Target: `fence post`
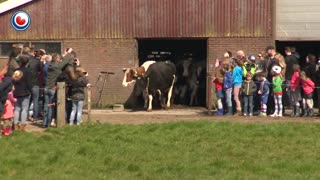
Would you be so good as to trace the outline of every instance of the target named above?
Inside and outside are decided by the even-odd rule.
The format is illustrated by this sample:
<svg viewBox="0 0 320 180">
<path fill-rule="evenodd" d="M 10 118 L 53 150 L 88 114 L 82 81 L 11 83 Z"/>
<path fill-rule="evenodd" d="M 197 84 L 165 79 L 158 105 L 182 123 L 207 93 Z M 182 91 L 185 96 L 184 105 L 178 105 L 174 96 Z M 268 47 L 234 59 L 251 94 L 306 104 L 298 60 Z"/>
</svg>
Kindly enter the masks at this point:
<svg viewBox="0 0 320 180">
<path fill-rule="evenodd" d="M 66 123 L 66 111 L 65 104 L 66 106 L 65 97 L 65 82 L 58 82 L 57 85 L 57 128 L 59 128 L 63 127 Z"/>
<path fill-rule="evenodd" d="M 92 120 L 91 119 L 91 98 L 92 92 L 91 91 L 91 87 L 87 87 L 87 99 L 88 97 L 87 102 L 87 106 L 88 110 L 87 108 L 88 112 L 88 121 Z"/>
</svg>

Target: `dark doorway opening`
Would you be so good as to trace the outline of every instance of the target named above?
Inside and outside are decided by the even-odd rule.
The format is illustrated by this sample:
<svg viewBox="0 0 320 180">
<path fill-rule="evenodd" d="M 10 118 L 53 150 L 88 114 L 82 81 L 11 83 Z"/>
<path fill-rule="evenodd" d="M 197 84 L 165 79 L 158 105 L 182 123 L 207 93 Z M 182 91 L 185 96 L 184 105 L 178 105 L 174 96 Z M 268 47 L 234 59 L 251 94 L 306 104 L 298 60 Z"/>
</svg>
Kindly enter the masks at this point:
<svg viewBox="0 0 320 180">
<path fill-rule="evenodd" d="M 138 49 L 139 65 L 141 65 L 147 61 L 169 61 L 173 62 L 176 66 L 177 70 L 176 77 L 176 82 L 174 86 L 173 98 L 173 104 L 176 105 L 199 106 L 206 107 L 206 96 L 207 82 L 206 78 L 207 68 L 207 40 L 205 39 L 138 39 Z"/>
</svg>

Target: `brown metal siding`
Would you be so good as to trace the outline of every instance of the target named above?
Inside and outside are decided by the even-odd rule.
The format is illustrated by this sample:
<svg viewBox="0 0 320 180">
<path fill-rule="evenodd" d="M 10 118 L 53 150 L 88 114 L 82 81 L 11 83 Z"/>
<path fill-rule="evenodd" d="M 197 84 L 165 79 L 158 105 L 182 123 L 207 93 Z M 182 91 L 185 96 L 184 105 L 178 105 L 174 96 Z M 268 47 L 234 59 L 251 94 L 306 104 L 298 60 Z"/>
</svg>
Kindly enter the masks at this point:
<svg viewBox="0 0 320 180">
<path fill-rule="evenodd" d="M 272 14 L 272 0 L 96 0 L 92 1 L 82 0 L 38 0 L 27 5 L 21 8 L 30 14 L 32 20 L 31 25 L 27 31 L 23 32 L 18 32 L 13 29 L 10 24 L 10 18 L 14 10 L 0 16 L 0 39 L 53 39 L 100 38 L 159 38 L 200 37 L 272 37 L 272 26 L 271 22 Z"/>
</svg>

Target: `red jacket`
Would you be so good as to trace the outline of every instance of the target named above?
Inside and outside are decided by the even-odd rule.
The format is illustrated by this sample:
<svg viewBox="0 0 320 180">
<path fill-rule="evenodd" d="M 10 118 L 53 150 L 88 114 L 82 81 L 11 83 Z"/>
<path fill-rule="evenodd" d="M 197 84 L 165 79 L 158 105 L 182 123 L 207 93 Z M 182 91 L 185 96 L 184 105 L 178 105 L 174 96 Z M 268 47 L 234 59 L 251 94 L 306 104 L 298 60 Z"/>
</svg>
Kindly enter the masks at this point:
<svg viewBox="0 0 320 180">
<path fill-rule="evenodd" d="M 301 78 L 301 83 L 304 94 L 307 95 L 311 94 L 314 90 L 315 89 L 315 85 L 313 81 L 312 80 L 308 78 L 307 80 L 302 80 Z"/>
<path fill-rule="evenodd" d="M 213 82 L 215 83 L 215 87 L 216 91 L 224 89 L 223 88 L 223 83 L 219 82 L 220 81 L 216 78 Z"/>
<path fill-rule="evenodd" d="M 295 71 L 291 79 L 290 83 L 290 87 L 292 90 L 296 90 L 300 84 L 300 80 L 299 73 L 297 70 L 296 73 Z"/>
</svg>

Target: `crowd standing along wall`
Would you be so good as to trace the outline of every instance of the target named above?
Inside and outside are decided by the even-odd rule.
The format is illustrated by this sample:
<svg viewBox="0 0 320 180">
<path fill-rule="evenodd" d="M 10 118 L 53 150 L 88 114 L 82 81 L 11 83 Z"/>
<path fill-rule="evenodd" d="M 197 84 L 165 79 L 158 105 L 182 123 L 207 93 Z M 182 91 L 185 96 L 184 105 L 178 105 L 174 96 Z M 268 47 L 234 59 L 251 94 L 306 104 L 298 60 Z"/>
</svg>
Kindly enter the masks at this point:
<svg viewBox="0 0 320 180">
<path fill-rule="evenodd" d="M 123 76 L 122 68 L 138 65 L 137 39 L 146 38 L 157 39 L 184 39 L 195 38 L 208 39 L 207 55 L 208 65 L 208 71 L 212 72 L 212 65 L 217 57 L 222 57 L 224 51 L 229 50 L 234 53 L 241 48 L 248 54 L 255 54 L 263 49 L 268 45 L 273 43 L 273 36 L 272 17 L 274 0 L 155 0 L 97 0 L 93 1 L 63 0 L 37 0 L 25 5 L 0 15 L 0 43 L 6 41 L 10 42 L 33 41 L 54 41 L 61 42 L 62 49 L 72 47 L 76 50 L 82 64 L 88 70 L 91 83 L 94 84 L 100 71 L 110 71 L 116 73 L 109 78 L 103 93 L 103 104 L 123 103 L 127 100 L 133 88 L 123 88 L 121 84 Z M 14 30 L 10 24 L 11 15 L 18 10 L 23 10 L 30 14 L 31 20 L 31 26 L 25 31 L 19 32 Z M 6 62 L 6 58 L 0 57 L 0 66 Z"/>
</svg>

